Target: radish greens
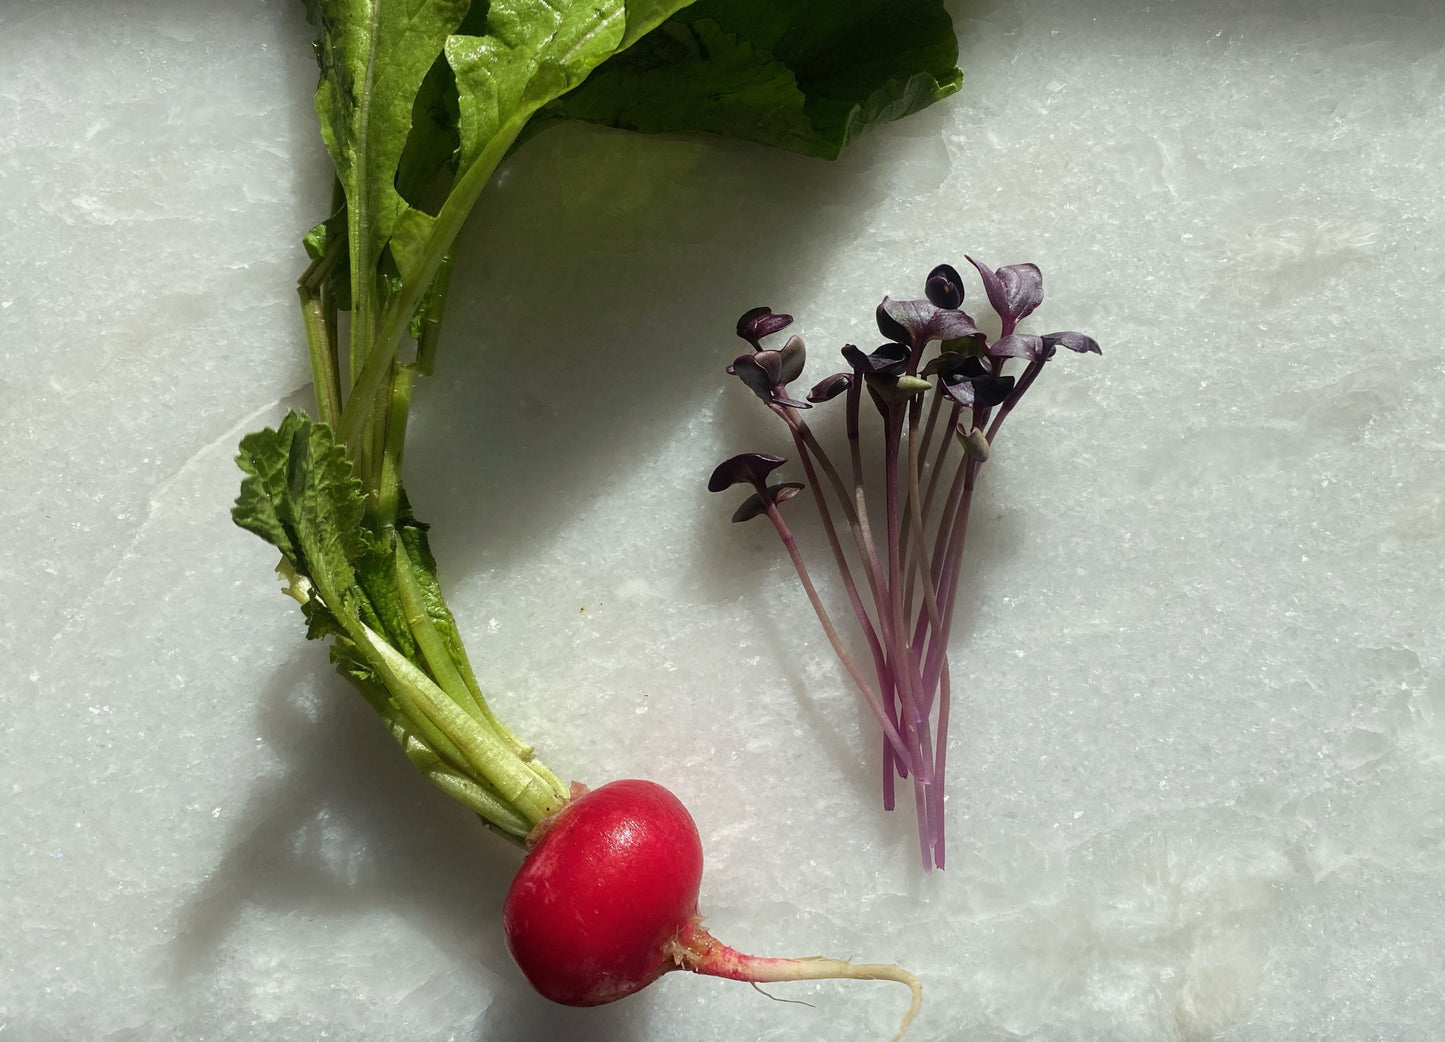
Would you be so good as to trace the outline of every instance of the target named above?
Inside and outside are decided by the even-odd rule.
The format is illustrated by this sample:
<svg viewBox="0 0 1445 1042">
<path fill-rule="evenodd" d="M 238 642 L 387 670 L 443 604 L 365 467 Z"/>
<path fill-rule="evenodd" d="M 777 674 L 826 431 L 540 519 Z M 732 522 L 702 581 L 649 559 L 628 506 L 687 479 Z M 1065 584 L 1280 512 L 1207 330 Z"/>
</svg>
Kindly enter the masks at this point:
<svg viewBox="0 0 1445 1042">
<path fill-rule="evenodd" d="M 519 143 L 563 119 L 642 130 L 725 134 L 828 157 L 872 124 L 908 114 L 959 88 L 952 24 L 937 0 L 800 0 L 704 0 L 690 8 L 686 0 L 309 0 L 320 72 L 315 104 L 323 140 L 336 170 L 332 212 L 304 237 L 311 261 L 298 286 L 315 395 L 315 417 L 297 414 L 243 439 L 238 462 L 245 473 L 233 520 L 279 549 L 286 592 L 301 603 L 310 638 L 329 638 L 336 667 L 374 707 L 408 757 L 431 781 L 518 843 L 569 800 L 568 787 L 492 714 L 444 598 L 424 525 L 414 518 L 402 482 L 403 449 L 415 381 L 433 372 L 457 235 L 498 167 Z"/>
</svg>

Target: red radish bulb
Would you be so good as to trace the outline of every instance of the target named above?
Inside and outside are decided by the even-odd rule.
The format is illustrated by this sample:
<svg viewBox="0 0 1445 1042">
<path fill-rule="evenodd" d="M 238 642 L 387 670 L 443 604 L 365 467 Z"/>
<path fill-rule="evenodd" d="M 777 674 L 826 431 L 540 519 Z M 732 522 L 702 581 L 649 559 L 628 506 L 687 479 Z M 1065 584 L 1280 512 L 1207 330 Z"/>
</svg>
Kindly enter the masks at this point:
<svg viewBox="0 0 1445 1042">
<path fill-rule="evenodd" d="M 835 978 L 894 980 L 908 985 L 914 996 L 899 1038 L 918 1011 L 922 988 L 911 974 L 893 965 L 862 965 L 826 958 L 784 959 L 747 956 L 715 940 L 702 925 L 696 908 L 703 861 L 700 838 L 691 815 L 671 791 L 647 780 L 619 780 L 577 795 L 543 826 L 506 897 L 503 920 L 508 947 L 522 972 L 538 992 L 552 1001 L 576 1007 L 608 1003 L 639 990 L 674 968 L 754 983 Z"/>
</svg>

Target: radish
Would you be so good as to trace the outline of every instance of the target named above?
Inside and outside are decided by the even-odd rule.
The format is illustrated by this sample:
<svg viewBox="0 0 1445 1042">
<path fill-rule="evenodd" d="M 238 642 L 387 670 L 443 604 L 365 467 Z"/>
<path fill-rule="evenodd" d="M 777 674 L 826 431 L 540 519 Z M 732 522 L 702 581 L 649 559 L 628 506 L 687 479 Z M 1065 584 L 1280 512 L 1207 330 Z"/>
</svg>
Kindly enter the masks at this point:
<svg viewBox="0 0 1445 1042">
<path fill-rule="evenodd" d="M 859 73 L 827 77 L 825 112 L 803 112 L 807 91 L 787 87 L 787 120 L 739 119 L 734 130 L 756 140 L 831 157 L 868 124 L 905 115 L 958 89 L 955 35 L 941 0 L 910 0 L 894 32 L 871 32 L 897 0 L 850 3 L 821 19 L 802 7 L 751 0 L 733 15 L 725 46 L 702 61 L 675 48 L 696 31 L 689 0 L 524 0 L 407 2 L 308 0 L 320 75 L 314 104 L 336 174 L 329 215 L 303 239 L 310 260 L 297 285 L 315 398 L 315 417 L 296 412 L 241 441 L 238 463 L 245 475 L 231 517 L 280 551 L 285 592 L 302 606 L 308 638 L 329 640 L 332 662 L 380 717 L 406 757 L 438 788 L 467 807 L 495 832 L 530 851 L 505 909 L 509 942 L 528 979 L 556 1001 L 589 1006 L 623 997 L 673 968 L 756 982 L 841 977 L 894 979 L 909 985 L 918 1008 L 918 981 L 897 967 L 748 957 L 714 941 L 696 917 L 702 850 L 692 818 L 664 788 L 638 781 L 572 791 L 490 707 L 439 581 L 437 563 L 401 480 L 413 391 L 435 369 L 458 232 L 506 156 L 544 126 L 570 118 L 633 123 L 656 130 L 719 132 L 710 110 L 691 101 L 733 78 L 737 53 L 753 53 L 755 33 L 782 70 L 794 59 Z M 552 336 L 586 335 L 586 309 L 573 308 L 564 288 L 562 324 L 538 313 L 526 337 L 540 347 Z M 765 91 L 728 112 L 776 115 L 778 100 Z M 558 107 L 596 72 L 600 89 L 570 113 Z M 536 377 L 530 362 L 513 374 L 518 386 Z M 612 61 L 635 46 L 637 67 Z M 659 72 L 677 85 L 659 93 L 654 74 Z M 697 15 L 697 25 L 715 26 L 713 11 Z M 790 50 L 773 46 L 785 26 Z"/>
<path fill-rule="evenodd" d="M 618 780 L 575 796 L 562 811 L 538 826 L 531 851 L 512 884 L 504 905 L 503 922 L 508 948 L 528 981 L 545 998 L 570 1006 L 596 1006 L 630 995 L 672 970 L 684 969 L 701 974 L 755 983 L 841 978 L 897 981 L 910 987 L 912 1001 L 896 1038 L 900 1038 L 920 1008 L 922 989 L 915 976 L 894 965 L 856 964 L 828 958 L 766 958 L 744 954 L 719 942 L 703 926 L 697 909 L 703 866 L 702 846 L 695 823 L 683 804 L 665 787 L 645 780 Z"/>
</svg>

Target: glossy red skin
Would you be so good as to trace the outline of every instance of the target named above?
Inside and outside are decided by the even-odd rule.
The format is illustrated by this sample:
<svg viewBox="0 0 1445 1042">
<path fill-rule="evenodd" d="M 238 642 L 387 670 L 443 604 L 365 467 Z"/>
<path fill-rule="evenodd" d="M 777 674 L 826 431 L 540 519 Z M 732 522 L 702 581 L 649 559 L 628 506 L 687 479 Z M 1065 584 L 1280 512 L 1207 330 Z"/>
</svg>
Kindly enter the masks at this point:
<svg viewBox="0 0 1445 1042">
<path fill-rule="evenodd" d="M 568 803 L 527 857 L 505 900 L 503 922 L 508 947 L 522 972 L 539 993 L 552 1001 L 573 1006 L 599 1005 L 634 993 L 677 965 L 665 948 L 695 918 L 703 864 L 701 843 L 693 819 L 677 797 L 661 786 L 644 780 L 618 780 L 590 791 Z"/>
</svg>

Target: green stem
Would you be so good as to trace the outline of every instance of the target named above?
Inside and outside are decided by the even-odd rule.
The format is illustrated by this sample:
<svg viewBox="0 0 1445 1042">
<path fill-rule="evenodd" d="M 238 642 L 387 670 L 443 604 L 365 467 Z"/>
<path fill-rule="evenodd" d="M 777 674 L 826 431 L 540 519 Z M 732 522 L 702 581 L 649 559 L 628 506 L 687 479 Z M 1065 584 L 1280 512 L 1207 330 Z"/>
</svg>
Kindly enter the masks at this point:
<svg viewBox="0 0 1445 1042">
<path fill-rule="evenodd" d="M 461 173 L 437 215 L 416 277 L 408 281 L 389 303 L 360 371 L 353 370 L 353 397 L 345 404 L 339 433 L 346 444 L 354 446 L 360 442 L 370 409 L 369 403 L 378 392 L 410 321 L 476 201 L 532 113 L 529 109 L 517 114 L 500 129 L 473 163 Z"/>
<path fill-rule="evenodd" d="M 427 294 L 417 344 L 415 366 L 419 376 L 429 376 L 433 373 L 439 335 L 445 300 L 453 267 L 452 256 L 449 252 L 443 258 L 430 290 Z"/>
<path fill-rule="evenodd" d="M 475 720 L 489 724 L 489 714 L 484 712 L 453 662 L 452 658 L 425 607 L 423 592 L 413 570 L 412 562 L 400 540 L 396 540 L 394 553 L 399 596 L 411 632 L 430 672 L 444 692 Z"/>
<path fill-rule="evenodd" d="M 341 416 L 342 404 L 337 353 L 334 337 L 334 325 L 323 299 L 323 285 L 342 253 L 343 240 L 330 243 L 325 254 L 310 265 L 299 281 L 297 288 L 300 299 L 319 418 L 333 427 Z"/>
<path fill-rule="evenodd" d="M 559 810 L 567 800 L 567 794 L 555 788 L 524 762 L 493 732 L 468 715 L 427 675 L 374 631 L 362 623 L 359 627 L 359 645 L 376 665 L 388 688 L 406 709 L 419 711 L 458 748 L 471 774 L 491 784 L 503 799 L 534 825 Z"/>
<path fill-rule="evenodd" d="M 413 366 L 394 363 L 387 409 L 381 424 L 384 432 L 381 464 L 377 490 L 378 502 L 378 520 L 381 531 L 390 533 L 396 522 L 401 490 L 400 472 L 411 394 L 416 371 Z"/>
<path fill-rule="evenodd" d="M 531 823 L 503 800 L 493 787 L 466 774 L 463 759 L 458 752 L 455 761 L 449 762 L 418 732 L 413 721 L 402 712 L 386 687 L 353 675 L 349 679 L 386 724 L 403 752 L 426 778 L 443 791 L 471 809 L 497 831 L 520 845 L 532 827 Z"/>
</svg>

